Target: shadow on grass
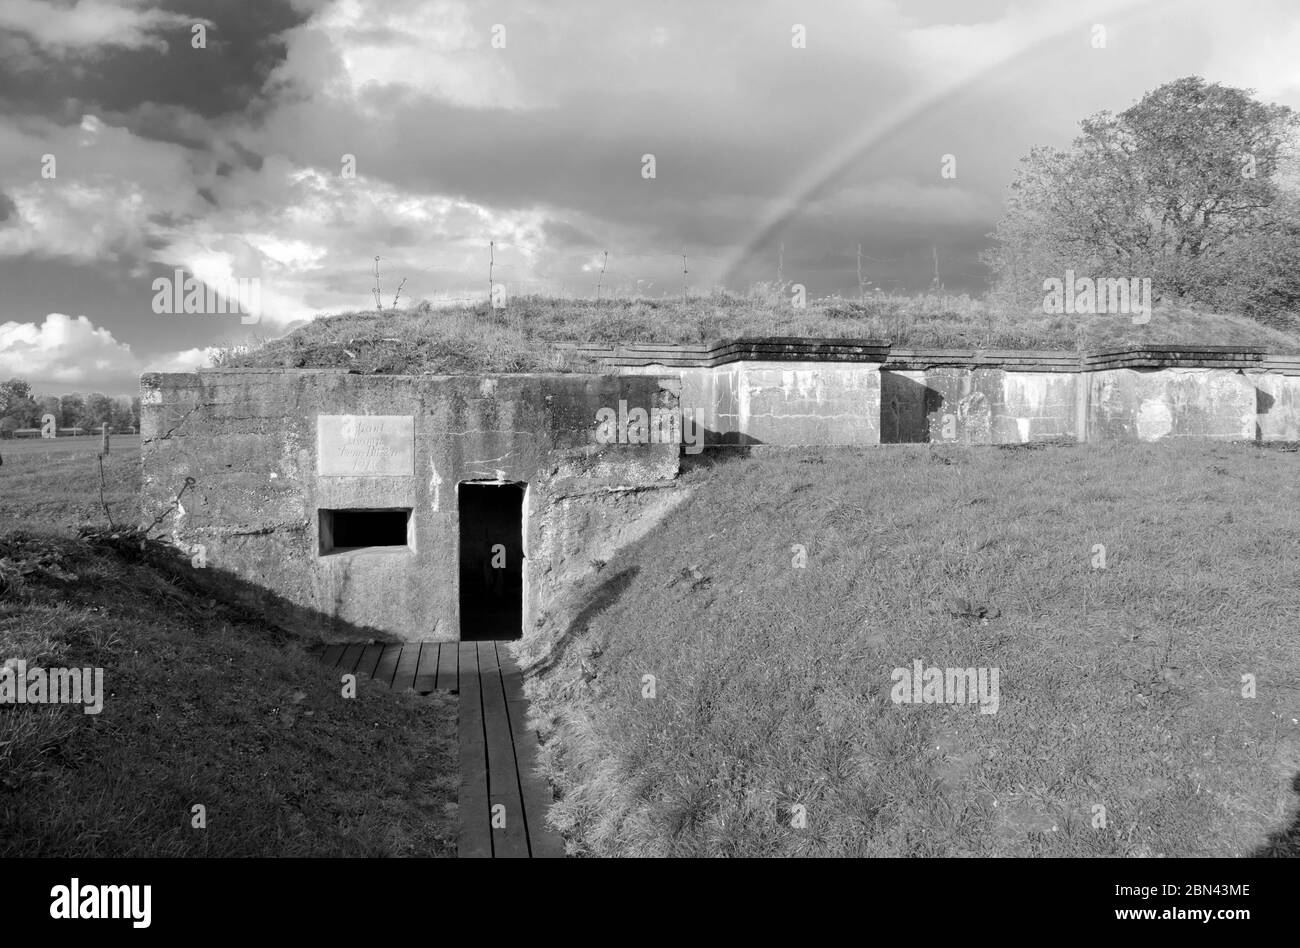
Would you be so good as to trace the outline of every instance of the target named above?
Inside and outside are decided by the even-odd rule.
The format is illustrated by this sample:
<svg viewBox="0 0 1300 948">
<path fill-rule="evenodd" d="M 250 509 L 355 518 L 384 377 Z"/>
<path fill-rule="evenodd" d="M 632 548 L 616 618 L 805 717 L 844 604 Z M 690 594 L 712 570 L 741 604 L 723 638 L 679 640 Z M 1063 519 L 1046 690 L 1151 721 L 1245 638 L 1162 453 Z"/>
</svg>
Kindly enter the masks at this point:
<svg viewBox="0 0 1300 948">
<path fill-rule="evenodd" d="M 1300 858 L 1300 810 L 1298 810 L 1289 826 L 1270 836 L 1264 844 L 1251 855 L 1255 857 L 1294 858 Z M 1297 773 L 1292 782 L 1292 790 L 1300 796 L 1300 773 Z"/>
<path fill-rule="evenodd" d="M 702 434 L 702 450 L 692 453 L 683 449 L 680 454 L 680 471 L 684 474 L 696 470 L 713 468 L 733 461 L 746 459 L 751 457 L 751 447 L 764 445 L 762 441 L 744 433 L 736 432 L 720 433 L 704 427 Z"/>
<path fill-rule="evenodd" d="M 295 637 L 322 643 L 355 643 L 359 642 L 394 643 L 404 640 L 375 627 L 361 626 L 298 604 L 265 587 L 253 583 L 232 572 L 209 566 L 198 568 L 180 551 L 166 542 L 150 539 L 142 547 L 139 535 L 129 531 L 118 531 L 118 535 L 101 529 L 82 532 L 82 538 L 94 546 L 114 551 L 122 561 L 147 566 L 176 586 L 196 594 L 201 594 L 266 623 L 267 640 L 278 644 Z"/>
</svg>

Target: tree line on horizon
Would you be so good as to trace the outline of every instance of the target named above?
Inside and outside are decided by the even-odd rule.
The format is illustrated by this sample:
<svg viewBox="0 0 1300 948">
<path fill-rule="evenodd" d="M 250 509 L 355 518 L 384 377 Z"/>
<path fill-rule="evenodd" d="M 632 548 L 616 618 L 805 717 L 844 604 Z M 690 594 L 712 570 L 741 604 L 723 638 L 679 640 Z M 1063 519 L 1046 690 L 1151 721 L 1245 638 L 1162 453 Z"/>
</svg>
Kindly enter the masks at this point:
<svg viewBox="0 0 1300 948">
<path fill-rule="evenodd" d="M 59 428 L 82 428 L 95 432 L 106 422 L 110 429 L 129 427 L 139 428 L 140 397 L 111 397 L 98 392 L 40 396 L 34 393 L 29 383 L 19 378 L 12 378 L 5 382 L 0 382 L 0 438 L 10 438 L 16 429 L 40 428 L 42 418 L 46 413 L 54 415 Z"/>
</svg>

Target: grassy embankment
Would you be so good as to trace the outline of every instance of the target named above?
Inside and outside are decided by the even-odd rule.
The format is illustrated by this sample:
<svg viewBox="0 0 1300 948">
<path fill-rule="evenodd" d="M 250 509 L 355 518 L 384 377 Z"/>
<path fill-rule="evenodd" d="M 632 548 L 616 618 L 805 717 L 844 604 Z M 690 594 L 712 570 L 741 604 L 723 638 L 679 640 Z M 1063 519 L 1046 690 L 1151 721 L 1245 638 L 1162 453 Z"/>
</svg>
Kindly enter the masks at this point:
<svg viewBox="0 0 1300 948">
<path fill-rule="evenodd" d="M 546 766 L 562 797 L 552 815 L 578 852 L 599 855 L 1038 855 L 1195 856 L 1300 853 L 1293 784 L 1300 769 L 1300 454 L 1205 442 L 1047 447 L 1038 450 L 912 446 L 870 450 L 797 450 L 700 466 L 683 478 L 693 494 L 657 531 L 601 568 L 600 582 L 574 593 L 555 653 L 531 657 L 548 670 L 530 685 L 547 733 Z M 985 716 L 972 706 L 894 704 L 891 672 L 918 659 L 928 666 L 1000 669 L 1000 710 Z M 806 808 L 807 828 L 791 827 L 794 805 Z M 1246 674 L 1256 676 L 1257 696 L 1242 697 Z M 806 567 L 794 566 L 794 544 L 806 546 Z M 1093 568 L 1098 544 L 1105 546 L 1105 569 Z"/>
<path fill-rule="evenodd" d="M 137 544 L 77 539 L 76 526 L 108 527 L 99 499 L 96 445 L 58 441 L 39 446 L 6 441 L 0 450 L 0 661 L 20 659 L 39 667 L 103 667 L 105 696 L 102 713 L 88 716 L 78 705 L 0 705 L 0 856 L 454 855 L 457 775 L 454 698 L 397 696 L 362 681 L 355 699 L 342 698 L 340 682 L 307 653 L 303 644 L 268 627 L 255 616 L 223 605 L 212 595 L 214 580 L 154 543 L 142 559 Z M 117 526 L 138 522 L 139 446 L 117 437 L 106 465 L 106 500 Z M 206 829 L 192 827 L 195 804 L 206 807 Z"/>
<path fill-rule="evenodd" d="M 1267 345 L 1279 351 L 1300 352 L 1300 335 L 1271 329 L 1245 318 L 1186 308 L 1158 307 L 1147 325 L 1134 325 L 1127 316 L 1045 315 L 1040 312 L 1009 312 L 967 295 L 869 296 L 864 302 L 840 300 L 810 302 L 806 309 L 793 309 L 787 296 L 770 292 L 747 295 L 720 293 L 689 299 L 685 306 L 675 300 L 577 300 L 530 297 L 513 298 L 503 310 L 492 310 L 485 304 L 432 309 L 426 307 L 342 314 L 318 319 L 282 337 L 249 349 L 229 349 L 218 357 L 222 366 L 340 367 L 365 373 L 391 374 L 556 371 L 563 368 L 557 345 L 577 343 L 702 343 L 747 336 L 807 336 L 887 340 L 900 347 L 1068 350 L 1105 348 L 1133 344 Z"/>
</svg>

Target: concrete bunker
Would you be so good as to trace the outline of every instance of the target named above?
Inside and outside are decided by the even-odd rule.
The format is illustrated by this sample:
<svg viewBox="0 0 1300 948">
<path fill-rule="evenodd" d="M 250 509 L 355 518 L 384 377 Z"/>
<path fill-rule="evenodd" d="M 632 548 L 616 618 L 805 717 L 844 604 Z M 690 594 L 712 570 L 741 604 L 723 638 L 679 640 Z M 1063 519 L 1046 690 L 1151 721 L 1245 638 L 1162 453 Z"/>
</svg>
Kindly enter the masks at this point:
<svg viewBox="0 0 1300 948">
<path fill-rule="evenodd" d="M 883 344 L 778 338 L 704 347 L 630 347 L 573 354 L 573 372 L 504 375 L 361 375 L 334 369 L 216 369 L 142 376 L 143 524 L 172 509 L 165 526 L 175 547 L 233 579 L 236 593 L 275 622 L 333 641 L 436 641 L 528 637 L 549 620 L 561 625 L 566 596 L 622 547 L 642 536 L 685 495 L 674 485 L 683 454 L 708 446 L 866 445 L 907 441 L 978 444 L 1198 437 L 1293 437 L 1300 428 L 1300 358 L 1247 348 L 1126 349 L 1107 352 L 979 352 L 895 349 Z M 632 409 L 650 419 L 681 419 L 648 439 L 632 436 Z M 601 425 L 617 418 L 615 437 Z"/>
<path fill-rule="evenodd" d="M 142 377 L 142 522 L 169 511 L 161 527 L 186 558 L 197 555 L 236 597 L 280 625 L 329 642 L 442 641 L 528 637 L 568 592 L 669 509 L 678 494 L 679 444 L 604 442 L 597 437 L 598 418 L 623 404 L 665 413 L 678 411 L 680 380 L 671 377 L 560 373 L 468 376 L 360 375 L 331 370 L 265 368 L 146 374 Z"/>
</svg>

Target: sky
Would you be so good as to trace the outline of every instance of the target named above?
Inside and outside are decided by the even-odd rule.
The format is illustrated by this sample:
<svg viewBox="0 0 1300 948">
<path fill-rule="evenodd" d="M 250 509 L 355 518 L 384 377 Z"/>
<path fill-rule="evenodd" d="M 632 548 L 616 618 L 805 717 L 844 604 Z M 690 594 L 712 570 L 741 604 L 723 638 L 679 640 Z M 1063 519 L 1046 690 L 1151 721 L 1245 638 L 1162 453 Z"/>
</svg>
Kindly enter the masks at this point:
<svg viewBox="0 0 1300 948">
<path fill-rule="evenodd" d="M 0 378 L 23 377 L 40 393 L 134 394 L 144 370 L 183 371 L 206 363 L 213 347 L 275 336 L 320 315 L 373 307 L 376 266 L 383 305 L 485 297 L 490 277 L 510 294 L 638 293 L 657 297 L 780 279 L 804 284 L 810 297 L 858 292 L 859 247 L 864 285 L 901 293 L 930 288 L 979 294 L 988 284 L 980 259 L 1020 159 L 1035 145 L 1068 145 L 1083 119 L 1101 110 L 1120 111 L 1160 84 L 1189 75 L 1253 90 L 1258 98 L 1300 109 L 1300 5 L 1291 0 L 1011 0 L 661 0 L 654 2 L 443 0 L 3 0 L 0 4 Z M 157 312 L 155 280 L 178 274 L 213 286 L 254 279 L 258 290 L 244 315 Z"/>
</svg>

